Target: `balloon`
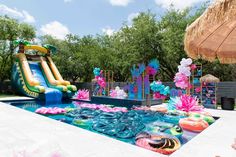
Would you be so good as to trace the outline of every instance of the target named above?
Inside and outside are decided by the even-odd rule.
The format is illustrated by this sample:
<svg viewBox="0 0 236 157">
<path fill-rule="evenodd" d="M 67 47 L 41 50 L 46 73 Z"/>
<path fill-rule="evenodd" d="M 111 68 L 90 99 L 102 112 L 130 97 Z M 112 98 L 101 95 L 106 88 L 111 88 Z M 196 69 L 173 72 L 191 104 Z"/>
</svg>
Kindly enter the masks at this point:
<svg viewBox="0 0 236 157">
<path fill-rule="evenodd" d="M 178 68 L 179 72 L 187 76 L 190 76 L 191 74 L 191 70 L 190 72 L 191 68 L 190 67 L 186 67 L 181 65 L 182 66 L 178 66 Z"/>
<path fill-rule="evenodd" d="M 176 87 L 178 87 L 182 89 L 186 89 L 186 88 L 190 87 L 190 84 L 187 76 L 182 73 L 177 73 L 175 76 L 174 80 Z"/>
<path fill-rule="evenodd" d="M 94 68 L 93 72 L 95 76 L 99 76 L 100 74 L 100 70 L 101 72 L 100 68 Z"/>
<path fill-rule="evenodd" d="M 190 58 L 187 59 L 183 58 L 180 63 L 182 66 L 190 66 L 192 63 L 192 59 Z"/>
</svg>

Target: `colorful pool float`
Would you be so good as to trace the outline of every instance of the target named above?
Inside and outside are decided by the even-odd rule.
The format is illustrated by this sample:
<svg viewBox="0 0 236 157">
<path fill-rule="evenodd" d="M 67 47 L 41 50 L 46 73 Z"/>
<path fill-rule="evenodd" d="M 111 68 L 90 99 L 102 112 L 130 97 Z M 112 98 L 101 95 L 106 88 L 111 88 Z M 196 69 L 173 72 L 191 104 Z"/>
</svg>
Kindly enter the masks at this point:
<svg viewBox="0 0 236 157">
<path fill-rule="evenodd" d="M 128 111 L 127 108 L 123 107 L 114 107 L 107 105 L 92 104 L 86 103 L 76 103 L 77 106 L 82 108 L 86 108 L 100 110 L 106 112 L 126 112 Z"/>
<path fill-rule="evenodd" d="M 156 106 L 158 107 L 151 107 L 150 110 L 153 111 L 165 113 L 168 111 L 166 107 L 160 106 Z"/>
<path fill-rule="evenodd" d="M 82 116 L 83 117 L 78 117 L 74 118 L 74 120 L 72 122 L 73 124 L 83 128 L 89 128 L 92 124 L 92 119 L 91 118 Z"/>
<path fill-rule="evenodd" d="M 153 151 L 163 154 L 168 155 L 174 152 L 181 147 L 181 143 L 180 142 L 176 137 L 166 134 L 162 133 L 156 134 L 149 133 L 147 132 L 143 132 L 139 134 L 138 134 L 135 139 L 135 143 L 136 145 Z"/>
<path fill-rule="evenodd" d="M 65 115 L 71 117 L 81 117 L 79 116 L 93 117 L 97 116 L 100 112 L 99 110 L 95 110 L 88 108 L 76 108 L 78 109 L 71 110 L 66 112 Z"/>
<path fill-rule="evenodd" d="M 190 117 L 200 118 L 201 119 L 206 121 L 206 123 L 207 121 L 209 125 L 215 122 L 215 120 L 212 116 L 208 115 L 205 115 L 197 113 L 192 112 L 191 114 L 190 112 Z"/>
<path fill-rule="evenodd" d="M 173 112 L 169 112 L 163 116 L 163 120 L 164 122 L 176 124 L 176 125 L 179 124 L 180 119 L 187 117 L 185 113 L 184 112 L 172 111 Z"/>
<path fill-rule="evenodd" d="M 35 111 L 36 113 L 45 115 L 49 114 L 54 115 L 58 114 L 62 114 L 66 113 L 66 110 L 62 108 L 55 107 L 51 108 L 53 107 L 46 108 L 48 107 L 42 107 L 40 108 L 39 108 Z"/>
<path fill-rule="evenodd" d="M 158 121 L 151 123 L 146 126 L 146 130 L 149 132 L 154 133 L 160 133 L 160 132 L 169 134 L 174 136 L 180 139 L 181 139 L 182 135 L 183 135 L 183 131 L 181 127 L 178 125 L 173 124 L 169 123 L 162 122 Z"/>
<path fill-rule="evenodd" d="M 122 139 L 127 139 L 135 137 L 135 136 L 145 128 L 145 125 L 139 120 L 141 120 L 140 117 L 135 114 L 135 112 L 128 112 L 124 113 L 120 112 L 104 112 L 102 113 L 94 119 L 94 122 L 92 126 L 92 129 L 98 132 L 111 136 Z"/>
<path fill-rule="evenodd" d="M 200 132 L 207 128 L 209 126 L 208 122 L 207 122 L 204 120 L 199 118 L 193 117 L 187 117 L 189 118 L 184 118 L 179 121 L 179 125 L 185 130 L 191 131 L 194 132 Z"/>
</svg>

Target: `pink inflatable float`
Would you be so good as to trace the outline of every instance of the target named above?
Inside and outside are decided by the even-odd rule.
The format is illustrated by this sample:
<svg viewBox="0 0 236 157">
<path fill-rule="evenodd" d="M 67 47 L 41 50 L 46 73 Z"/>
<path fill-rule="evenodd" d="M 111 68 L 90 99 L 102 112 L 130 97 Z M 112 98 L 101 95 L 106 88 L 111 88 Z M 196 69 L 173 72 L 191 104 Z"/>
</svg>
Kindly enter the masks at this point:
<svg viewBox="0 0 236 157">
<path fill-rule="evenodd" d="M 51 108 L 53 107 L 46 108 L 48 107 L 40 107 L 42 108 L 38 108 L 35 112 L 39 114 L 54 114 L 52 115 L 57 114 L 62 114 L 66 112 L 66 110 L 62 108 L 55 107 Z"/>
<path fill-rule="evenodd" d="M 127 108 L 123 107 L 111 107 L 107 105 L 90 104 L 88 104 L 90 103 L 81 103 L 76 105 L 83 108 L 88 108 L 92 109 L 101 110 L 105 112 L 126 112 L 128 111 Z"/>
</svg>

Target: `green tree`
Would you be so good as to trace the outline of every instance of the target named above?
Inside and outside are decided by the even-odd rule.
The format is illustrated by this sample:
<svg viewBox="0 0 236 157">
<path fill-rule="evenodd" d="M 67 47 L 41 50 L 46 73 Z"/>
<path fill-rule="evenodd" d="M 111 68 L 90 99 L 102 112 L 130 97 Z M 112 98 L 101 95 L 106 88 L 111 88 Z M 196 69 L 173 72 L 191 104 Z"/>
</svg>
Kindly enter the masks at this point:
<svg viewBox="0 0 236 157">
<path fill-rule="evenodd" d="M 12 64 L 14 60 L 13 59 L 13 55 L 15 47 L 13 43 L 13 41 L 19 38 L 29 40 L 33 39 L 35 36 L 35 29 L 34 27 L 30 25 L 25 23 L 21 23 L 15 19 L 10 18 L 6 16 L 0 16 L 0 62 L 0 81 L 11 78 L 10 77 Z"/>
<path fill-rule="evenodd" d="M 161 71 L 158 77 L 164 81 L 168 81 L 173 80 L 174 75 L 177 70 L 177 66 L 182 58 L 187 56 L 184 50 L 183 38 L 184 39 L 185 30 L 188 24 L 190 24 L 199 16 L 203 9 L 198 10 L 193 13 L 192 9 L 187 9 L 183 11 L 175 10 L 170 8 L 158 21 L 154 13 L 148 12 L 150 11 L 141 13 L 138 17 L 134 18 L 131 26 L 125 25 L 111 38 L 113 42 L 112 46 L 114 50 L 115 58 L 117 65 L 117 69 L 114 70 L 120 75 L 120 81 L 127 81 L 130 77 L 130 69 L 133 64 L 142 63 L 146 63 L 153 58 L 157 58 L 159 60 L 161 67 Z"/>
<path fill-rule="evenodd" d="M 92 71 L 94 67 L 100 67 L 101 69 L 114 71 L 115 75 L 114 76 L 116 81 L 127 81 L 131 78 L 130 69 L 133 64 L 141 63 L 145 63 L 154 58 L 158 58 L 161 68 L 158 78 L 164 81 L 172 81 L 177 69 L 178 64 L 183 57 L 187 57 L 186 53 L 184 50 L 184 45 L 183 41 L 186 27 L 202 14 L 206 7 L 206 5 L 198 9 L 194 8 L 189 8 L 181 11 L 171 8 L 161 17 L 157 19 L 155 14 L 151 13 L 150 11 L 141 13 L 139 16 L 133 19 L 132 25 L 124 24 L 123 27 L 111 36 L 106 35 L 88 36 L 81 37 L 71 34 L 67 36 L 65 40 L 59 40 L 51 38 L 51 39 L 44 42 L 56 45 L 59 49 L 59 53 L 53 57 L 63 76 L 74 81 L 90 81 L 93 77 Z M 221 65 L 217 62 L 211 63 L 204 61 L 199 61 L 203 64 L 204 72 L 209 73 L 216 74 L 221 72 L 225 75 L 220 78 L 226 80 L 233 79 L 233 75 L 229 75 L 234 66 Z M 67 59 L 65 64 L 65 58 Z"/>
<path fill-rule="evenodd" d="M 113 44 L 114 54 L 116 55 L 115 62 L 117 63 L 115 73 L 118 72 L 119 76 L 119 81 L 127 81 L 130 77 L 130 69 L 134 63 L 135 64 L 142 62 L 147 63 L 150 59 L 155 58 L 161 59 L 160 58 L 162 57 L 160 57 L 162 53 L 161 48 L 161 39 L 162 37 L 154 15 L 149 12 L 145 13 L 141 13 L 138 17 L 133 19 L 133 22 L 131 26 L 125 25 L 114 35 Z"/>
<path fill-rule="evenodd" d="M 73 81 L 82 81 L 89 82 L 92 80 L 93 76 L 93 72 L 92 72 L 94 67 L 99 67 L 102 69 L 109 69 L 111 65 L 111 56 L 110 52 L 107 51 L 107 47 L 103 44 L 105 44 L 104 38 L 106 37 L 99 37 L 95 38 L 92 36 L 85 36 L 81 38 L 76 35 L 68 34 L 65 40 L 60 40 L 52 38 L 54 37 L 48 36 L 44 36 L 42 39 L 43 43 L 46 43 L 51 44 L 57 47 L 58 49 L 58 53 L 52 56 L 59 70 L 64 78 Z"/>
</svg>

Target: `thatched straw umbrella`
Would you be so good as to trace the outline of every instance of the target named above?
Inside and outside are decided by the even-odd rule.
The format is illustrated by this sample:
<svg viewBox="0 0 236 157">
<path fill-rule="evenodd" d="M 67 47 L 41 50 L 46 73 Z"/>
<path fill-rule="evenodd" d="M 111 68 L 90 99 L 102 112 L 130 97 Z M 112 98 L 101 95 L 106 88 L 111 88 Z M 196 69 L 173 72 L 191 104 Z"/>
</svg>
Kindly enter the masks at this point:
<svg viewBox="0 0 236 157">
<path fill-rule="evenodd" d="M 221 63 L 228 64 L 236 63 L 236 0 L 216 0 L 201 16 L 186 29 L 185 40 L 185 50 L 190 57 L 194 59 L 201 58 L 205 59 L 209 61 L 214 61 L 217 57 Z"/>
<path fill-rule="evenodd" d="M 200 82 L 203 83 L 203 82 L 210 83 L 219 83 L 220 82 L 219 78 L 216 77 L 210 74 L 208 74 L 200 78 Z"/>
</svg>

